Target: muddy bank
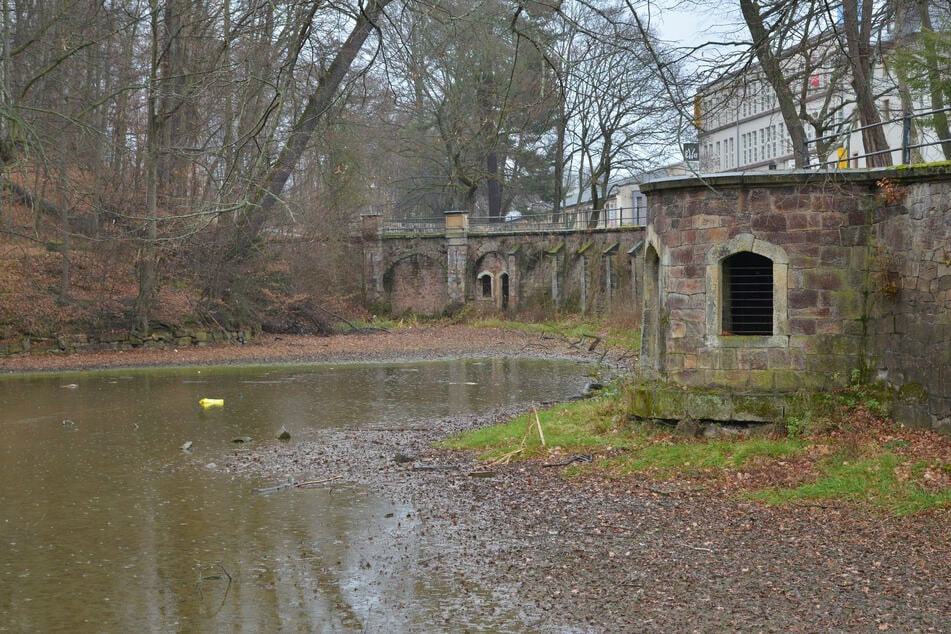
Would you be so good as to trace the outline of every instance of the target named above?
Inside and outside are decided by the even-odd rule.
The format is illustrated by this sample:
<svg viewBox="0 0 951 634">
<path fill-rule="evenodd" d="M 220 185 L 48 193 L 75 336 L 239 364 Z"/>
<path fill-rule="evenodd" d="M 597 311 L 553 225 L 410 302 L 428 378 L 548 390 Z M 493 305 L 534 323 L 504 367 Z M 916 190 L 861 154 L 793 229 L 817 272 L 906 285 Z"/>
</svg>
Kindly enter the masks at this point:
<svg viewBox="0 0 951 634">
<path fill-rule="evenodd" d="M 946 632 L 951 603 L 947 590 L 951 572 L 947 517 L 887 519 L 835 504 L 775 509 L 672 483 L 659 484 L 634 478 L 614 481 L 590 477 L 565 477 L 563 467 L 549 468 L 536 461 L 488 468 L 469 454 L 434 450 L 430 444 L 446 434 L 508 418 L 515 410 L 505 408 L 483 418 L 422 420 L 400 431 L 339 431 L 316 442 L 237 450 L 221 467 L 229 472 L 277 482 L 338 475 L 415 509 L 416 537 L 424 545 L 412 554 L 419 569 L 472 584 L 472 603 L 445 624 L 478 623 L 478 610 L 502 608 L 518 615 L 517 631 L 576 632 L 711 632 L 734 631 L 795 632 Z M 385 570 L 386 561 L 370 563 Z"/>
<path fill-rule="evenodd" d="M 623 351 L 597 347 L 592 351 L 588 350 L 591 341 L 577 342 L 561 337 L 490 328 L 474 328 L 457 325 L 426 325 L 387 332 L 383 330 L 325 337 L 305 335 L 278 335 L 266 334 L 245 344 L 218 344 L 162 349 L 139 349 L 123 351 L 91 351 L 72 353 L 26 354 L 0 358 L 0 372 L 59 371 L 127 367 L 153 367 L 183 365 L 215 365 L 360 361 L 388 361 L 456 358 L 477 356 L 486 357 L 515 356 L 572 358 L 603 363 L 614 368 L 629 368 L 633 363 L 631 356 Z"/>
</svg>

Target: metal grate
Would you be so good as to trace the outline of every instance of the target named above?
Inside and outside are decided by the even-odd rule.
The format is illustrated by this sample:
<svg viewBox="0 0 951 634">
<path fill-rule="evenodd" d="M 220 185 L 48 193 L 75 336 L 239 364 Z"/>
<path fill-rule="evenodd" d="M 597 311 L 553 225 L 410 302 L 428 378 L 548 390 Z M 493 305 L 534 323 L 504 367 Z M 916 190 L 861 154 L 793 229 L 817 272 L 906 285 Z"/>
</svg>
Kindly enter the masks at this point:
<svg viewBox="0 0 951 634">
<path fill-rule="evenodd" d="M 749 252 L 740 252 L 723 261 L 723 274 L 726 292 L 724 305 L 723 328 L 725 335 L 773 335 L 773 286 L 772 261 L 768 258 Z"/>
</svg>

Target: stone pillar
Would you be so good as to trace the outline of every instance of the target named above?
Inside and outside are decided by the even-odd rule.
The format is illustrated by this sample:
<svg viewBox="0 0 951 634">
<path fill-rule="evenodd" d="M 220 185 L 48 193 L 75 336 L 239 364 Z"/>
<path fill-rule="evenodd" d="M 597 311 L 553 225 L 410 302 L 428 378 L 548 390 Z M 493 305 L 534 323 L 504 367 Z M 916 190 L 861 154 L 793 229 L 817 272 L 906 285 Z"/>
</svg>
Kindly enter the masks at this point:
<svg viewBox="0 0 951 634">
<path fill-rule="evenodd" d="M 465 304 L 468 251 L 468 211 L 445 211 L 445 233 L 447 244 L 447 298 L 450 306 Z"/>
<path fill-rule="evenodd" d="M 587 253 L 594 244 L 590 242 L 580 248 L 577 252 L 579 262 L 580 308 L 582 316 L 587 315 L 588 291 Z"/>
<path fill-rule="evenodd" d="M 518 299 L 520 295 L 520 273 L 518 265 L 518 254 L 521 248 L 517 246 L 507 254 L 507 266 L 509 278 L 509 292 L 507 309 L 511 312 L 516 312 L 519 308 L 518 303 Z"/>
<path fill-rule="evenodd" d="M 551 270 L 551 293 L 552 305 L 557 308 L 561 307 L 562 303 L 560 277 L 563 266 L 565 243 L 560 243 L 546 253 L 550 256 Z"/>
<path fill-rule="evenodd" d="M 363 291 L 364 295 L 364 306 L 370 306 L 384 302 L 384 291 L 383 284 L 384 270 L 382 236 L 382 216 L 377 213 L 361 215 L 361 235 L 363 247 L 364 273 Z"/>
<path fill-rule="evenodd" d="M 613 257 L 618 251 L 620 246 L 619 241 L 615 243 L 603 251 L 605 275 L 605 285 L 606 309 L 608 312 L 612 308 L 613 298 L 614 275 L 613 266 Z"/>
</svg>

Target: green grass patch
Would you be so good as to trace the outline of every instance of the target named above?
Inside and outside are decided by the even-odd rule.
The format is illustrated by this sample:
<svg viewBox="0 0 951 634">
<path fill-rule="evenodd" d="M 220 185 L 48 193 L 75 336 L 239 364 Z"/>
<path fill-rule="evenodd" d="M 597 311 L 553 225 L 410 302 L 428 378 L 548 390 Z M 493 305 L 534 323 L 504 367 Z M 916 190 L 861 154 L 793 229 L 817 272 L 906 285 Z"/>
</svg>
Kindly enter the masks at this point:
<svg viewBox="0 0 951 634">
<path fill-rule="evenodd" d="M 749 494 L 750 498 L 776 505 L 802 502 L 843 501 L 866 504 L 899 516 L 951 506 L 951 489 L 930 490 L 920 486 L 917 476 L 927 466 L 920 462 L 908 470 L 911 477 L 898 477 L 902 459 L 891 451 L 877 450 L 873 455 L 852 459 L 848 453 L 839 454 L 824 461 L 821 466 L 821 475 L 816 481 L 793 488 L 773 488 Z"/>
<path fill-rule="evenodd" d="M 619 399 L 606 396 L 567 404 L 550 409 L 536 411 L 545 441 L 544 446 L 535 426 L 535 411 L 523 413 L 507 423 L 473 430 L 450 438 L 439 445 L 443 448 L 477 450 L 483 460 L 493 460 L 521 449 L 519 456 L 525 458 L 539 456 L 556 449 L 564 453 L 593 453 L 610 448 L 615 456 L 601 463 L 601 467 L 620 475 L 644 471 L 658 472 L 671 476 L 692 474 L 700 470 L 738 468 L 755 458 L 778 459 L 801 452 L 806 442 L 795 439 L 750 438 L 741 440 L 692 441 L 671 436 L 650 425 L 630 422 L 618 406 Z"/>
<path fill-rule="evenodd" d="M 631 454 L 619 457 L 611 461 L 610 468 L 620 474 L 630 474 L 638 472 L 652 472 L 663 477 L 692 476 L 702 471 L 733 469 L 741 468 L 753 459 L 780 459 L 802 453 L 806 443 L 795 439 L 750 438 L 741 440 L 684 441 L 659 442 L 636 448 Z"/>
<path fill-rule="evenodd" d="M 445 448 L 476 450 L 482 459 L 491 460 L 521 448 L 521 457 L 537 456 L 556 448 L 575 453 L 588 453 L 608 447 L 627 448 L 636 443 L 636 437 L 625 429 L 626 418 L 618 412 L 616 398 L 601 397 L 561 405 L 555 408 L 525 412 L 504 424 L 481 428 L 451 437 L 438 445 Z M 544 447 L 536 426 L 536 413 L 544 436 Z"/>
<path fill-rule="evenodd" d="M 603 395 L 592 399 L 559 405 L 549 409 L 526 412 L 504 424 L 472 430 L 439 443 L 442 448 L 476 450 L 483 460 L 505 462 L 516 459 L 563 457 L 572 454 L 593 454 L 601 457 L 588 465 L 573 464 L 564 474 L 570 476 L 595 470 L 616 478 L 642 473 L 654 479 L 716 480 L 728 472 L 754 467 L 769 469 L 771 465 L 800 455 L 815 455 L 815 480 L 792 488 L 770 488 L 743 494 L 752 499 L 775 505 L 832 501 L 852 503 L 900 516 L 951 507 L 951 488 L 937 485 L 951 467 L 938 461 L 925 461 L 907 454 L 909 440 L 891 438 L 879 443 L 871 430 L 862 442 L 847 436 L 747 437 L 701 440 L 679 437 L 668 428 L 629 420 L 619 396 Z M 778 474 L 792 467 L 777 465 Z"/>
</svg>

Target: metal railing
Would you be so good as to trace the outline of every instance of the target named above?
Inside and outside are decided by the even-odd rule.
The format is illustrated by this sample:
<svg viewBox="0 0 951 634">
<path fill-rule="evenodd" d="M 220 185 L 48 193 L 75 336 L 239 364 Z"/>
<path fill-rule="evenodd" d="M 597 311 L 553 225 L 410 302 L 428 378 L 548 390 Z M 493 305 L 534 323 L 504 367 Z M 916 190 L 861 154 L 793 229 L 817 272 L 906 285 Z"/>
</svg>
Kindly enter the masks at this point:
<svg viewBox="0 0 951 634">
<path fill-rule="evenodd" d="M 429 217 L 427 218 L 397 219 L 386 219 L 381 222 L 381 231 L 383 235 L 392 236 L 397 235 L 420 236 L 436 236 L 445 234 L 445 217 Z"/>
<path fill-rule="evenodd" d="M 933 138 L 917 143 L 912 143 L 912 133 L 915 123 L 941 113 L 951 114 L 951 106 L 940 109 L 921 112 L 906 113 L 900 118 L 888 120 L 866 126 L 850 126 L 833 134 L 813 139 L 807 139 L 804 143 L 804 153 L 808 168 L 810 158 L 815 157 L 819 168 L 832 169 L 858 167 L 857 162 L 864 159 L 867 166 L 869 157 L 900 152 L 901 164 L 912 165 L 913 151 L 928 148 L 935 148 L 951 142 L 951 138 L 947 139 Z M 849 153 L 851 136 L 865 130 L 901 124 L 901 147 L 853 155 Z M 818 156 L 818 148 L 821 143 L 829 147 L 845 148 L 845 155 L 831 160 Z M 942 147 L 932 159 L 937 161 L 946 160 Z M 929 131 L 926 126 L 918 126 L 919 132 Z M 811 153 L 810 146 L 816 147 Z"/>
<path fill-rule="evenodd" d="M 589 209 L 575 210 L 563 210 L 557 213 L 509 214 L 505 219 L 472 216 L 468 217 L 468 233 L 473 234 L 557 233 L 568 233 L 593 230 L 636 228 L 645 226 L 647 221 L 647 211 L 645 206 L 634 208 L 616 208 L 599 210 L 596 220 L 593 211 Z M 445 217 L 428 217 L 405 219 L 388 219 L 381 222 L 381 233 L 386 236 L 436 236 L 445 234 Z"/>
</svg>

